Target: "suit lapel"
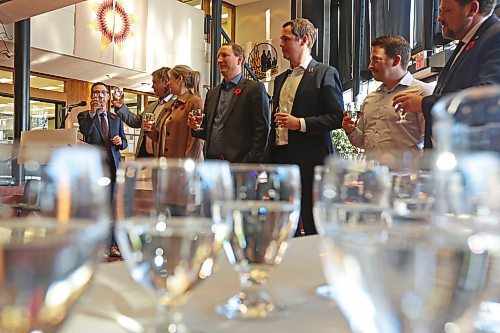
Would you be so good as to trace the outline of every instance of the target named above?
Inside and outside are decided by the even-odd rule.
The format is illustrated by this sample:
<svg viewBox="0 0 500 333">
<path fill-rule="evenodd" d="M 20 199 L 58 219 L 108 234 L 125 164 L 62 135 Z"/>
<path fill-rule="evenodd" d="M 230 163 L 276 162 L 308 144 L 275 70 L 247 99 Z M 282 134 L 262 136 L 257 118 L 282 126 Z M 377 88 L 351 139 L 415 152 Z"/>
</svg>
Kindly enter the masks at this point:
<svg viewBox="0 0 500 333">
<path fill-rule="evenodd" d="M 312 59 L 304 73 L 304 74 L 297 88 L 296 92 L 295 97 L 299 96 L 302 94 L 302 90 L 311 85 L 315 75 L 316 67 L 318 64 L 317 60 Z M 292 108 L 291 114 L 295 114 L 294 109 L 295 111 L 295 107 L 296 103 L 294 98 L 294 104 Z"/>
<path fill-rule="evenodd" d="M 221 86 L 220 84 L 213 88 L 213 92 L 211 94 L 213 97 L 208 100 L 207 107 L 207 113 L 208 117 L 207 122 L 207 127 L 209 130 L 212 126 L 217 110 L 217 106 L 220 95 Z"/>
<path fill-rule="evenodd" d="M 93 123 L 98 132 L 101 139 L 104 143 L 104 137 L 102 131 L 101 125 L 99 117 L 100 117 L 96 112 L 95 114 Z"/>
<path fill-rule="evenodd" d="M 233 93 L 227 110 L 224 115 L 224 117 L 221 121 L 222 124 L 224 124 L 226 120 L 232 112 L 234 109 L 236 103 L 239 98 L 241 93 L 243 93 L 245 85 L 246 85 L 246 79 L 242 76 L 240 80 L 235 88 L 235 92 L 238 87 L 240 89 L 240 93 L 236 94 L 237 93 Z"/>
</svg>

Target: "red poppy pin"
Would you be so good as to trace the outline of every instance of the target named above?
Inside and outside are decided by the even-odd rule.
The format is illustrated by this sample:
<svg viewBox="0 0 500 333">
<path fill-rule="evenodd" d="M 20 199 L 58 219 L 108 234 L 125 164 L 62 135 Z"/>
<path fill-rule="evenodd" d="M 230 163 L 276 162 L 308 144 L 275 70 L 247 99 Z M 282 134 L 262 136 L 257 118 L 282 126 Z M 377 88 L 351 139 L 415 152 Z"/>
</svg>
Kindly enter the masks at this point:
<svg viewBox="0 0 500 333">
<path fill-rule="evenodd" d="M 467 52 L 471 50 L 470 49 L 474 46 L 475 42 L 475 40 L 474 40 L 470 42 L 469 42 L 466 47 L 466 50 Z"/>
<path fill-rule="evenodd" d="M 185 103 L 181 105 L 180 104 L 180 109 L 183 110 L 185 109 L 186 105 L 186 103 Z"/>
<path fill-rule="evenodd" d="M 117 117 L 113 114 L 110 114 L 111 119 L 115 120 L 114 119 Z"/>
<path fill-rule="evenodd" d="M 241 88 L 236 88 L 234 91 L 234 95 L 236 95 L 236 96 L 240 94 L 242 90 Z"/>
</svg>

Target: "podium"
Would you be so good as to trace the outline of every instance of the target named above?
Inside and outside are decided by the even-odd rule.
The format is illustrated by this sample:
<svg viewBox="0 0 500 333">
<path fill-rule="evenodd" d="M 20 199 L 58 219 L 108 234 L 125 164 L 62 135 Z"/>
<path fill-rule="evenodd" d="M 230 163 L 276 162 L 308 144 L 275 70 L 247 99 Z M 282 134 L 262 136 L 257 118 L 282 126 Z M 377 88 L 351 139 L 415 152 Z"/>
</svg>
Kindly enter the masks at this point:
<svg viewBox="0 0 500 333">
<path fill-rule="evenodd" d="M 78 139 L 77 136 L 78 128 L 67 128 L 69 129 L 37 130 L 25 131 L 21 132 L 21 136 L 18 155 L 18 164 L 24 164 L 29 161 L 36 161 L 42 164 L 46 164 L 49 159 L 51 150 L 55 148 L 66 147 L 86 146 L 90 147 L 92 146 Z"/>
</svg>

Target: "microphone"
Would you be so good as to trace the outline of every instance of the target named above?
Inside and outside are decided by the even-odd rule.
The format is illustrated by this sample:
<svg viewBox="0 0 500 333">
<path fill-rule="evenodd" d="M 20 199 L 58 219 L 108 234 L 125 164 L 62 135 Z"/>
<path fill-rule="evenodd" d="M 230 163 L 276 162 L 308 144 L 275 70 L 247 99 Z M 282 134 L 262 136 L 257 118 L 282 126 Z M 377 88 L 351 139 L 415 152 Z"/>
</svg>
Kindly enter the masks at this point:
<svg viewBox="0 0 500 333">
<path fill-rule="evenodd" d="M 87 105 L 87 102 L 85 101 L 81 101 L 81 102 L 74 104 L 68 105 L 62 108 L 64 109 L 68 109 L 68 110 L 76 107 L 85 106 Z"/>
</svg>

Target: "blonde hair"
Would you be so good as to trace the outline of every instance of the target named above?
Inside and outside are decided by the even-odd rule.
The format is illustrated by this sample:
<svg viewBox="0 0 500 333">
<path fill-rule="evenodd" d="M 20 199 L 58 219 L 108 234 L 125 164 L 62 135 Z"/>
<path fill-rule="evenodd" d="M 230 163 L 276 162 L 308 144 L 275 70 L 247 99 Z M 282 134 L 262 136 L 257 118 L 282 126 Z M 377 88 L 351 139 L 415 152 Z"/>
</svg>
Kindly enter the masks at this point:
<svg viewBox="0 0 500 333">
<path fill-rule="evenodd" d="M 189 66 L 185 65 L 177 65 L 169 71 L 177 80 L 180 77 L 182 77 L 185 83 L 186 88 L 190 90 L 194 94 L 200 97 L 200 81 L 201 75 L 199 71 L 192 70 Z"/>
</svg>

